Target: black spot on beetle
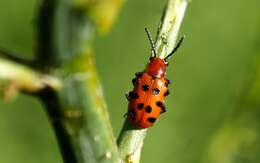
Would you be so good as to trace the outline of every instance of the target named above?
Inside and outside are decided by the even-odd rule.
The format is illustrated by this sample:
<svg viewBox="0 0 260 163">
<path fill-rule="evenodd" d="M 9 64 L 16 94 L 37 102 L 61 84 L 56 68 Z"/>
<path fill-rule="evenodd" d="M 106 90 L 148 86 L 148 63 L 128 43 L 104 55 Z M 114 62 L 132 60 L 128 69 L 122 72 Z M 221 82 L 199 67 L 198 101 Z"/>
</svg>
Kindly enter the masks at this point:
<svg viewBox="0 0 260 163">
<path fill-rule="evenodd" d="M 153 123 L 156 121 L 156 118 L 151 117 L 147 119 L 148 122 Z"/>
<path fill-rule="evenodd" d="M 166 79 L 165 86 L 168 87 L 168 85 L 172 82 L 170 80 Z"/>
<path fill-rule="evenodd" d="M 167 90 L 164 94 L 164 96 L 168 96 L 169 94 L 169 90 Z"/>
<path fill-rule="evenodd" d="M 149 86 L 147 84 L 143 84 L 145 85 L 142 85 L 142 90 L 144 91 L 148 91 L 149 90 Z"/>
<path fill-rule="evenodd" d="M 137 79 L 135 78 L 131 80 L 133 81 L 132 82 L 135 87 L 137 84 Z"/>
<path fill-rule="evenodd" d="M 157 101 L 156 104 L 158 107 L 162 108 L 163 107 L 163 103 L 161 101 Z"/>
<path fill-rule="evenodd" d="M 127 115 L 128 115 L 129 118 L 133 118 L 137 115 L 136 114 L 133 110 L 129 110 Z"/>
<path fill-rule="evenodd" d="M 153 95 L 158 95 L 160 92 L 160 90 L 156 88 L 154 89 L 153 90 Z"/>
<path fill-rule="evenodd" d="M 146 108 L 146 112 L 149 113 L 153 112 L 152 111 L 152 108 L 149 104 Z"/>
<path fill-rule="evenodd" d="M 141 72 L 137 72 L 136 74 L 135 72 L 136 77 L 141 78 L 143 74 Z"/>
<path fill-rule="evenodd" d="M 128 101 L 130 100 L 129 94 L 126 93 L 125 95 Z"/>
<path fill-rule="evenodd" d="M 137 106 L 137 107 L 139 110 L 143 109 L 144 105 L 144 103 L 139 103 Z"/>
<path fill-rule="evenodd" d="M 138 99 L 139 97 L 139 95 L 135 92 L 129 92 L 129 97 L 132 99 Z"/>
<path fill-rule="evenodd" d="M 161 114 L 167 111 L 166 110 L 165 106 L 164 105 L 161 109 L 160 115 Z"/>
</svg>

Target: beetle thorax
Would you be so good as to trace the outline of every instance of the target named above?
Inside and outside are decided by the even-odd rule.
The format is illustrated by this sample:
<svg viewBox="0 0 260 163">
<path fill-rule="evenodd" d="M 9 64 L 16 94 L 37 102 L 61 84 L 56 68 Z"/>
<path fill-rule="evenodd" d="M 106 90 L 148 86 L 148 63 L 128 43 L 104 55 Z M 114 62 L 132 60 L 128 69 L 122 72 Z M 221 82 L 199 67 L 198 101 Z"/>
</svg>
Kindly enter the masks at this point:
<svg viewBox="0 0 260 163">
<path fill-rule="evenodd" d="M 155 58 L 151 58 L 150 61 L 147 66 L 145 71 L 150 75 L 154 77 L 163 77 L 165 74 L 166 68 L 166 64 L 165 60 L 161 59 L 157 57 L 153 57 Z"/>
</svg>

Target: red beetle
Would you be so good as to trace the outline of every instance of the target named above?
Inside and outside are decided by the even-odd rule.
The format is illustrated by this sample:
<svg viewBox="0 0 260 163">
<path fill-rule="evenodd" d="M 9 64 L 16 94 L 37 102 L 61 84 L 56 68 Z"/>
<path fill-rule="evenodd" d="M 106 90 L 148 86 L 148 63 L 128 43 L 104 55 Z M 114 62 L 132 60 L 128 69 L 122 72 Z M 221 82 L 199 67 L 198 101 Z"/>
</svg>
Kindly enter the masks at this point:
<svg viewBox="0 0 260 163">
<path fill-rule="evenodd" d="M 170 82 L 167 78 L 166 80 L 166 76 L 167 59 L 173 55 L 180 46 L 183 41 L 184 37 L 182 37 L 172 52 L 162 59 L 157 56 L 154 44 L 149 31 L 145 28 L 146 32 L 152 48 L 152 54 L 149 62 L 146 67 L 144 71 L 136 73 L 136 77 L 132 81 L 134 86 L 133 90 L 129 92 L 126 96 L 129 102 L 128 108 L 127 117 L 132 126 L 136 128 L 146 128 L 151 127 L 158 118 L 162 113 L 166 112 L 165 105 L 165 97 L 169 95 L 168 84 L 169 86 Z"/>
</svg>

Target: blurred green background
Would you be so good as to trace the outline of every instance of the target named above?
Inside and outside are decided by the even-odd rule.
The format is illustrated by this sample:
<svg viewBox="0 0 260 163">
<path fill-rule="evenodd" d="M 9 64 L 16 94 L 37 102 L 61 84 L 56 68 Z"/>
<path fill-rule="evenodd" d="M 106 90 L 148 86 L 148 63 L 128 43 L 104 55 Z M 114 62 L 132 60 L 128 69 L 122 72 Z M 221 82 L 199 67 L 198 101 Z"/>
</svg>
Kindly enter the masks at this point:
<svg viewBox="0 0 260 163">
<path fill-rule="evenodd" d="M 180 163 L 260 163 L 260 30 L 260 1 L 256 0 L 245 1 L 241 0 L 193 0 L 188 7 L 180 33 L 186 34 L 187 38 L 182 46 L 171 61 L 167 74 L 169 79 L 173 81 L 170 86 L 171 94 L 167 101 L 168 112 L 162 116 L 155 126 L 151 128 L 145 141 L 141 163 L 157 163 L 161 162 Z M 131 81 L 135 72 L 143 69 L 149 57 L 150 48 L 143 27 L 149 27 L 155 37 L 156 31 L 166 0 L 151 0 L 133 1 L 129 0 L 125 4 L 114 27 L 110 33 L 105 36 L 97 36 L 94 43 L 94 49 L 97 67 L 102 82 L 115 135 L 118 135 L 124 120 L 123 115 L 128 107 L 124 94 L 131 89 Z M 8 103 L 0 101 L 0 163 L 62 163 L 54 134 L 41 104 L 34 98 L 21 94 L 14 102 Z M 16 0 L 0 1 L 0 46 L 17 53 L 24 57 L 32 58 L 32 52 L 35 46 L 34 29 L 37 6 L 37 0 L 28 0 L 24 1 Z"/>
</svg>

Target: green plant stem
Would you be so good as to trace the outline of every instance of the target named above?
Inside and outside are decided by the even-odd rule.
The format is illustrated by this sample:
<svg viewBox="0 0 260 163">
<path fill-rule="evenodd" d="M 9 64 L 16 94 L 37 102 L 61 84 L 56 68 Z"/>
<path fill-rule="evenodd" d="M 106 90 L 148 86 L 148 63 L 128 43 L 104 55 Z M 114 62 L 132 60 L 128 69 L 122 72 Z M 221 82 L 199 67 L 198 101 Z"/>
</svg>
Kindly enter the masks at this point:
<svg viewBox="0 0 260 163">
<path fill-rule="evenodd" d="M 59 144 L 63 159 L 65 163 L 114 163 L 119 162 L 119 156 L 116 143 L 114 138 L 101 88 L 92 55 L 91 48 L 91 44 L 95 28 L 94 24 L 89 18 L 86 11 L 89 8 L 80 8 L 74 5 L 71 1 L 65 0 L 45 0 L 41 5 L 38 23 L 38 43 L 37 60 L 40 64 L 40 68 L 45 71 L 55 74 L 61 78 L 63 82 L 63 86 L 60 90 L 56 91 L 46 89 L 38 94 L 44 103 Z"/>
<path fill-rule="evenodd" d="M 107 31 L 113 23 L 123 1 L 119 0 L 96 0 L 92 1 L 84 0 L 43 0 L 38 3 L 40 4 L 37 23 L 37 41 L 36 56 L 33 61 L 25 61 L 8 54 L 0 50 L 0 82 L 6 84 L 9 88 L 4 91 L 11 96 L 15 90 L 23 91 L 32 95 L 39 97 L 45 106 L 51 123 L 55 132 L 62 156 L 65 163 L 115 163 L 119 162 L 119 156 L 117 147 L 110 122 L 98 77 L 92 55 L 91 44 L 96 27 L 101 31 Z M 45 74 L 54 74 L 56 78 Z"/>
<path fill-rule="evenodd" d="M 43 74 L 34 70 L 27 66 L 23 65 L 20 64 L 7 59 L 1 58 L 0 59 L 0 82 L 6 84 L 13 84 L 13 85 L 17 90 L 29 93 L 34 93 L 47 87 L 49 87 L 53 89 L 54 90 L 59 90 L 61 87 L 61 82 L 59 79 L 49 75 Z"/>
<path fill-rule="evenodd" d="M 156 40 L 155 47 L 160 58 L 165 58 L 173 49 L 175 47 L 178 36 L 179 30 L 181 26 L 182 21 L 184 17 L 185 13 L 188 3 L 191 0 L 169 0 L 167 5 L 166 7 L 166 11 L 163 17 L 163 21 L 162 21 L 160 26 L 158 29 L 158 34 Z"/>
<path fill-rule="evenodd" d="M 71 144 L 71 151 L 64 151 L 64 157 L 65 162 L 83 163 L 94 162 L 92 163 L 105 162 L 103 163 L 119 162 L 119 158 L 117 148 L 110 123 L 104 100 L 102 91 L 90 52 L 86 52 L 73 60 L 71 64 L 67 65 L 61 69 L 66 69 L 68 75 L 64 79 L 64 86 L 58 93 L 59 107 L 54 108 L 60 112 L 54 115 L 49 114 L 52 120 L 54 116 L 56 122 L 59 121 L 59 128 L 62 127 L 64 132 L 61 135 L 58 129 L 57 138 L 59 140 L 65 136 L 69 138 L 61 144 L 61 151 L 66 150 L 66 144 Z M 75 158 L 74 161 L 67 161 L 72 158 Z M 52 108 L 47 107 L 48 111 Z M 71 157 L 67 158 L 68 153 Z M 51 99 L 47 100 L 47 102 Z"/>
<path fill-rule="evenodd" d="M 157 37 L 156 42 L 156 48 L 157 52 L 161 58 L 163 58 L 172 51 L 176 43 L 178 32 L 180 28 L 188 2 L 188 0 L 169 0 L 162 18 L 161 26 L 159 28 Z M 121 160 L 127 163 L 129 162 L 134 163 L 139 163 L 140 159 L 141 151 L 144 139 L 146 135 L 147 129 L 135 129 L 131 127 L 131 126 L 126 119 L 123 129 L 122 129 L 117 142 L 118 143 Z"/>
<path fill-rule="evenodd" d="M 147 131 L 147 129 L 136 129 L 131 126 L 128 122 L 127 120 L 126 120 L 123 127 L 119 137 L 118 140 L 118 146 L 122 162 L 129 163 L 138 163 L 140 159 L 141 155 L 141 150 L 143 145 L 143 141 L 146 135 Z"/>
</svg>

